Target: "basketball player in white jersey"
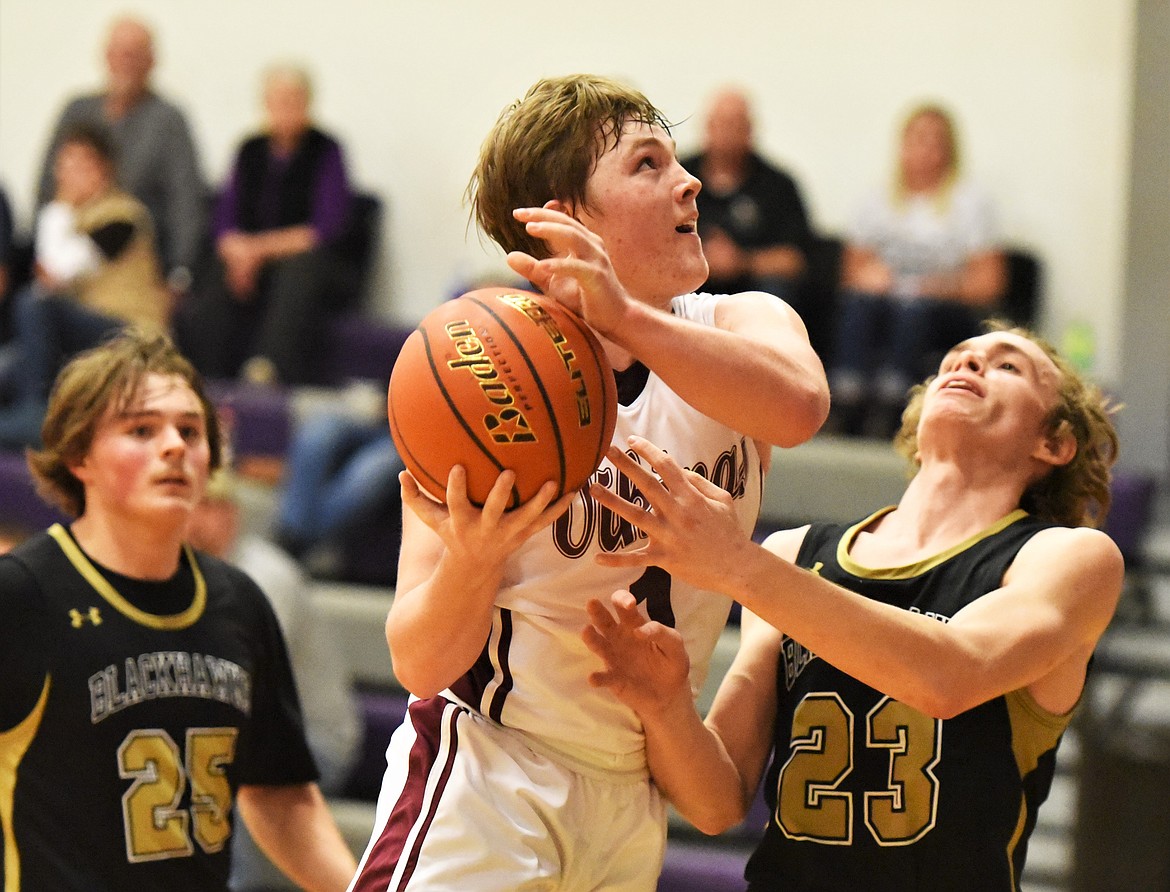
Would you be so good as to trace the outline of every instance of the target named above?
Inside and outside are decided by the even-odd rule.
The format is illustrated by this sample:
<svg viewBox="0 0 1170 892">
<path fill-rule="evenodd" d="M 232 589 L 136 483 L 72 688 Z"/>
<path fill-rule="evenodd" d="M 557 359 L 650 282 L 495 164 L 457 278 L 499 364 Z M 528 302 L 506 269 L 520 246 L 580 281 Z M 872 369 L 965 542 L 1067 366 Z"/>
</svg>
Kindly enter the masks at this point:
<svg viewBox="0 0 1170 892">
<path fill-rule="evenodd" d="M 638 531 L 581 491 L 550 506 L 551 485 L 521 508 L 504 513 L 512 473 L 505 470 L 481 511 L 468 504 L 461 468 L 449 476 L 446 507 L 422 497 L 413 478 L 403 475 L 404 525 L 396 598 L 385 629 L 396 676 L 416 698 L 392 742 L 374 830 L 352 890 L 653 890 L 666 845 L 664 806 L 648 775 L 642 726 L 632 709 L 586 680 L 601 664 L 580 640 L 588 601 L 624 587 L 636 592 L 645 614 L 679 630 L 691 658 L 691 689 L 698 691 L 731 600 L 679 582 L 657 568 L 607 568 L 594 557 L 637 545 Z M 637 433 L 665 446 L 677 460 L 728 492 L 744 534 L 754 527 L 771 447 L 797 445 L 816 433 L 828 411 L 824 372 L 797 314 L 776 297 L 757 292 L 728 295 L 694 294 L 707 275 L 695 201 L 701 183 L 679 165 L 666 121 L 642 94 L 606 78 L 578 75 L 540 81 L 503 113 L 484 145 L 469 191 L 480 226 L 507 251 L 511 269 L 579 314 L 600 336 L 618 376 L 619 405 L 615 444 Z M 617 493 L 634 497 L 629 478 L 607 461 L 592 479 Z"/>
</svg>

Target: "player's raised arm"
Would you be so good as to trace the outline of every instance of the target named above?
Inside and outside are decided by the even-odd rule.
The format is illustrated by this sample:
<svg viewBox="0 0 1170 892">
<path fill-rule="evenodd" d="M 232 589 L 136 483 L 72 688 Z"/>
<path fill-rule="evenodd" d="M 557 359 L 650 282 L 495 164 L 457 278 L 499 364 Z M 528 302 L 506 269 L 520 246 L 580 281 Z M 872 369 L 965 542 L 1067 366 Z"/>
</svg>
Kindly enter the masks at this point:
<svg viewBox="0 0 1170 892">
<path fill-rule="evenodd" d="M 824 369 L 796 312 L 778 298 L 757 291 L 725 296 L 718 302 L 713 326 L 699 325 L 670 313 L 671 299 L 694 286 L 685 263 L 667 267 L 662 258 L 698 252 L 697 263 L 706 271 L 695 223 L 694 197 L 700 186 L 675 160 L 672 141 L 656 128 L 633 124 L 613 150 L 598 160 L 599 168 L 636 166 L 642 158 L 653 164 L 645 174 L 672 180 L 672 202 L 664 205 L 658 219 L 638 219 L 638 226 L 658 228 L 654 244 L 632 262 L 619 257 L 620 269 L 611 259 L 610 242 L 627 236 L 612 220 L 591 216 L 588 207 L 552 201 L 546 207 L 517 209 L 515 215 L 533 236 L 545 242 L 553 255 L 539 260 L 520 251 L 508 255 L 512 268 L 579 312 L 605 339 L 652 370 L 686 401 L 705 414 L 764 443 L 791 447 L 805 441 L 820 428 L 828 414 L 829 396 Z"/>
</svg>

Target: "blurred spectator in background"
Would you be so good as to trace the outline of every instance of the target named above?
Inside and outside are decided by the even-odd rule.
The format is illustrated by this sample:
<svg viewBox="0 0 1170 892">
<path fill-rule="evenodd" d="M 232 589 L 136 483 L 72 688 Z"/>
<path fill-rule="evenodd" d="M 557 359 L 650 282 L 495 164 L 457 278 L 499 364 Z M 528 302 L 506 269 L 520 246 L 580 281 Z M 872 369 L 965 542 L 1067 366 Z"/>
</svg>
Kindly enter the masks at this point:
<svg viewBox="0 0 1170 892">
<path fill-rule="evenodd" d="M 6 554 L 33 535 L 34 531 L 19 523 L 5 522 L 0 522 L 0 554 Z"/>
<path fill-rule="evenodd" d="M 14 336 L 7 349 L 18 354 L 7 373 L 11 402 L 0 411 L 0 444 L 11 447 L 37 444 L 50 387 L 59 369 L 72 355 L 98 344 L 104 338 L 128 325 L 165 332 L 169 324 L 170 302 L 162 280 L 150 214 L 144 205 L 118 186 L 115 177 L 116 158 L 111 138 L 100 126 L 78 124 L 61 137 L 54 163 L 54 197 L 37 212 L 34 280 L 13 297 Z"/>
<path fill-rule="evenodd" d="M 230 176 L 216 203 L 213 222 L 217 259 L 209 275 L 198 274 L 198 282 L 178 321 L 179 338 L 185 352 L 207 377 L 224 378 L 240 375 L 258 383 L 312 384 L 329 306 L 353 291 L 359 270 L 332 248 L 344 235 L 350 211 L 351 191 L 340 143 L 314 125 L 311 116 L 312 85 L 307 71 L 293 65 L 276 65 L 263 76 L 263 100 L 267 121 L 264 132 L 246 139 L 238 151 Z"/>
<path fill-rule="evenodd" d="M 191 132 L 182 110 L 153 91 L 149 80 L 155 63 L 154 38 L 151 29 L 138 18 L 123 16 L 112 22 L 105 45 L 106 85 L 102 91 L 74 98 L 65 106 L 54 129 L 43 164 L 38 191 L 38 207 L 50 201 L 56 192 L 53 169 L 59 145 L 66 133 L 79 124 L 103 125 L 111 132 L 118 155 L 117 181 L 148 208 L 156 228 L 158 245 L 168 284 L 177 296 L 189 288 L 191 273 L 206 236 L 206 193 Z"/>
<path fill-rule="evenodd" d="M 745 92 L 728 86 L 712 96 L 705 123 L 703 148 L 700 153 L 680 160 L 684 167 L 704 184 L 698 196 L 699 228 L 709 266 L 709 278 L 700 290 L 717 294 L 756 290 L 772 293 L 791 303 L 799 313 L 797 286 L 806 268 L 806 252 L 812 236 L 803 203 L 794 179 L 768 162 L 754 149 L 752 108 Z"/>
<path fill-rule="evenodd" d="M 833 408 L 826 430 L 849 435 L 863 434 L 887 438 L 897 429 L 909 386 L 929 373 L 948 346 L 980 333 L 979 323 L 1004 294 L 1007 272 L 989 197 L 975 184 L 962 177 L 958 140 L 952 115 L 939 105 L 925 104 L 913 109 L 902 126 L 894 182 L 867 195 L 849 233 L 842 260 L 841 293 L 829 374 Z"/>
<path fill-rule="evenodd" d="M 263 591 L 274 609 L 286 641 L 305 722 L 306 737 L 321 776 L 317 784 L 327 797 L 342 790 L 359 751 L 361 730 L 360 718 L 352 680 L 345 670 L 346 662 L 341 656 L 341 643 L 330 626 L 317 614 L 311 598 L 309 581 L 301 567 L 276 545 L 245 529 L 236 476 L 226 467 L 212 476 L 203 498 L 189 519 L 187 536 L 190 544 L 243 570 Z M 240 892 L 284 887 L 280 873 L 257 848 L 243 822 L 236 822 L 233 837 L 231 888 Z"/>
<path fill-rule="evenodd" d="M 19 350 L 10 344 L 14 332 L 13 295 L 23 275 L 27 270 L 18 268 L 28 266 L 18 257 L 19 251 L 16 242 L 16 231 L 14 215 L 5 189 L 0 184 L 0 406 L 14 398 L 11 392 L 13 369 L 19 358 Z"/>
<path fill-rule="evenodd" d="M 304 560 L 313 573 L 323 576 L 337 576 L 348 546 L 370 522 L 383 518 L 400 527 L 401 515 L 398 475 L 405 467 L 397 452 L 390 433 L 384 408 L 376 416 L 329 412 L 311 417 L 297 430 L 290 447 L 276 516 L 274 538 L 294 557 Z M 385 546 L 397 548 L 397 540 Z"/>
<path fill-rule="evenodd" d="M 15 226 L 12 210 L 5 189 L 0 184 L 0 345 L 11 337 L 11 303 L 8 299 L 11 291 L 15 286 L 14 278 Z"/>
</svg>

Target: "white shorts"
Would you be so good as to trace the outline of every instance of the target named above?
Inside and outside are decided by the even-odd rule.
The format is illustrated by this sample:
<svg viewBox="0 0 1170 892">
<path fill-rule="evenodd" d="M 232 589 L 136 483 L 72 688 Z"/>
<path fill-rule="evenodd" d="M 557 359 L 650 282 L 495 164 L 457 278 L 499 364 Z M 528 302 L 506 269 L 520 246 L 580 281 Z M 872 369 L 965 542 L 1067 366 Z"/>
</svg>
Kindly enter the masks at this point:
<svg viewBox="0 0 1170 892">
<path fill-rule="evenodd" d="M 404 890 L 502 892 L 521 890 L 556 890 L 654 892 L 664 858 L 666 821 L 664 801 L 644 770 L 622 774 L 582 765 L 570 765 L 550 751 L 534 748 L 526 737 L 442 697 L 412 701 L 405 720 L 392 737 L 372 835 L 349 892 L 400 892 Z"/>
</svg>

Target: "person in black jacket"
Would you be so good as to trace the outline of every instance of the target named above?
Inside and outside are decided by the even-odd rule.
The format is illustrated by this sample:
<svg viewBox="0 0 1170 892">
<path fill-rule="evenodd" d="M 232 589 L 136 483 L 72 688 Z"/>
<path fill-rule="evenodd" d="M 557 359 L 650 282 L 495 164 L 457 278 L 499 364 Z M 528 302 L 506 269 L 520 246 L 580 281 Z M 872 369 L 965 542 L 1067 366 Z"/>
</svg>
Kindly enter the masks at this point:
<svg viewBox="0 0 1170 892">
<path fill-rule="evenodd" d="M 199 274 L 190 299 L 181 310 L 177 328 L 180 344 L 203 374 L 216 379 L 243 375 L 256 382 L 312 383 L 316 372 L 313 361 L 320 352 L 323 324 L 332 303 L 351 291 L 357 271 L 334 250 L 346 230 L 352 197 L 342 147 L 336 139 L 314 125 L 310 115 L 312 88 L 307 71 L 292 65 L 277 65 L 265 72 L 263 94 L 267 117 L 266 130 L 243 141 L 230 175 L 218 198 L 212 219 L 216 258 Z"/>
<path fill-rule="evenodd" d="M 703 187 L 698 196 L 699 228 L 710 271 L 702 290 L 714 293 L 734 293 L 757 290 L 774 294 L 791 303 L 799 297 L 797 286 L 805 272 L 812 234 L 801 195 L 794 179 L 759 154 L 753 147 L 753 114 L 748 96 L 739 88 L 727 87 L 716 92 L 711 98 L 704 124 L 704 140 L 702 152 L 679 160 L 685 168 L 701 180 Z"/>
</svg>

